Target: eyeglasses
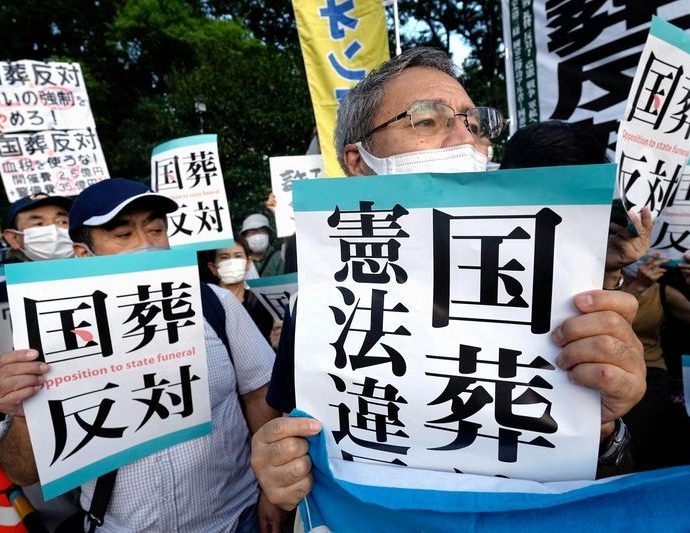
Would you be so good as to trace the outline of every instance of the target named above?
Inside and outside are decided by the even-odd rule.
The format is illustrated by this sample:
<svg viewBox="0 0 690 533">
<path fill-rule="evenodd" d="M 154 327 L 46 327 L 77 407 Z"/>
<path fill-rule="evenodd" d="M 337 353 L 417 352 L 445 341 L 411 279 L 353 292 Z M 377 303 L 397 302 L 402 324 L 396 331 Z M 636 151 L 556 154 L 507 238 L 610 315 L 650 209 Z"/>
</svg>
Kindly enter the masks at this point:
<svg viewBox="0 0 690 533">
<path fill-rule="evenodd" d="M 463 117 L 465 126 L 472 135 L 479 139 L 493 139 L 499 136 L 505 125 L 504 117 L 496 108 L 484 107 L 471 108 L 464 112 L 457 112 L 451 107 L 443 103 L 432 101 L 421 101 L 415 103 L 407 110 L 397 115 L 369 131 L 364 137 L 365 138 L 399 120 L 409 117 L 411 125 L 415 132 L 424 136 L 431 136 L 448 132 L 452 127 L 455 117 Z"/>
</svg>

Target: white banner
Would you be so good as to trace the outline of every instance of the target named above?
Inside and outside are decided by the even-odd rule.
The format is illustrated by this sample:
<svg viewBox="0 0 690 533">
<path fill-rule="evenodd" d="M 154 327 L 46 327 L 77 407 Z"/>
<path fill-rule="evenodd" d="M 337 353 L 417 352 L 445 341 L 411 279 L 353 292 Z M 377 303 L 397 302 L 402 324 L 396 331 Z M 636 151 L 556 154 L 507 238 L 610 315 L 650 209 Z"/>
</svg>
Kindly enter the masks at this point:
<svg viewBox="0 0 690 533">
<path fill-rule="evenodd" d="M 218 249 L 233 246 L 234 242 L 227 196 L 218 151 L 216 134 L 208 134 L 182 138 L 169 141 L 154 148 L 151 161 L 151 189 L 176 201 L 179 205 L 179 209 L 168 216 L 168 230 L 171 247 L 187 246 L 196 250 Z"/>
<path fill-rule="evenodd" d="M 78 63 L 43 62 L 27 60 L 0 62 L 0 132 L 5 133 L 21 131 L 39 131 L 51 129 L 81 129 L 95 126 L 81 68 Z"/>
<path fill-rule="evenodd" d="M 323 158 L 321 154 L 315 155 L 291 156 L 269 157 L 272 191 L 276 198 L 275 216 L 277 237 L 286 237 L 295 233 L 294 215 L 292 199 L 292 185 L 295 180 L 311 179 L 323 177 Z"/>
<path fill-rule="evenodd" d="M 17 133 L 0 135 L 0 170 L 9 202 L 13 202 L 24 197 L 41 192 L 48 194 L 64 196 L 76 196 L 85 188 L 94 183 L 110 177 L 99 140 L 94 128 L 63 131 L 54 130 L 31 133 Z"/>
<path fill-rule="evenodd" d="M 618 123 L 624 116 L 626 101 L 640 56 L 649 31 L 653 14 L 687 31 L 690 27 L 690 3 L 686 0 L 662 0 L 654 2 L 621 2 L 614 0 L 548 2 L 544 0 L 502 0 L 508 94 L 512 132 L 524 125 L 550 119 L 591 122 L 611 145 L 615 142 Z"/>
<path fill-rule="evenodd" d="M 42 361 L 50 365 L 43 388 L 37 395 L 23 403 L 42 487 L 47 500 L 100 475 L 162 449 L 211 432 L 210 407 L 200 291 L 195 254 L 190 251 L 167 251 L 91 258 L 45 261 L 6 265 L 15 347 L 38 349 Z"/>
<path fill-rule="evenodd" d="M 598 453 L 600 401 L 596 392 L 573 384 L 553 362 L 561 349 L 552 342 L 549 332 L 574 313 L 574 294 L 601 287 L 615 169 L 613 164 L 558 168 L 558 180 L 550 168 L 453 175 L 429 174 L 305 181 L 295 185 L 295 210 L 298 235 L 299 292 L 296 328 L 295 369 L 297 408 L 321 420 L 333 470 L 342 480 L 355 480 L 356 463 L 369 463 L 374 484 L 387 485 L 386 465 L 547 481 L 594 478 Z"/>
</svg>

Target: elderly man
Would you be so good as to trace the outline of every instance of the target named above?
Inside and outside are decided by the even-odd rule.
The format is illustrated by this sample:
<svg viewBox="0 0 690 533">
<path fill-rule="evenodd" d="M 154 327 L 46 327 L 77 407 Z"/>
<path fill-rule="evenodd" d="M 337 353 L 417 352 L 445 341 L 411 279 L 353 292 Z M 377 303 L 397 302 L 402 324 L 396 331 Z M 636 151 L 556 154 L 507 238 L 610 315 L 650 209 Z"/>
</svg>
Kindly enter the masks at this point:
<svg viewBox="0 0 690 533">
<path fill-rule="evenodd" d="M 226 339 L 221 338 L 212 325 L 204 319 L 213 426 L 212 433 L 151 455 L 119 469 L 100 531 L 255 531 L 257 527 L 257 498 L 259 518 L 265 528 L 279 525 L 280 511 L 261 496 L 249 464 L 248 430 L 253 432 L 278 414 L 265 403 L 266 387 L 274 357 L 273 352 L 240 304 L 228 291 L 212 288 L 225 314 Z M 117 178 L 100 182 L 84 190 L 76 200 L 71 211 L 70 230 L 76 256 L 105 255 L 168 248 L 166 214 L 177 209 L 177 204 L 168 198 L 155 194 L 139 183 Z M 40 390 L 48 365 L 36 362 L 37 352 L 33 350 L 18 350 L 0 355 L 0 410 L 12 416 L 5 426 L 6 435 L 0 442 L 0 463 L 17 482 L 34 482 L 37 476 L 28 433 L 20 402 Z M 93 500 L 108 500 L 107 495 L 96 497 L 96 482 L 92 481 L 82 486 L 81 507 L 94 512 Z M 232 353 L 232 359 L 225 346 L 226 341 Z"/>
<path fill-rule="evenodd" d="M 11 248 L 2 259 L 1 263 L 11 263 L 49 259 L 59 259 L 73 256 L 72 243 L 67 232 L 69 212 L 72 201 L 66 197 L 52 196 L 42 193 L 37 193 L 14 202 L 10 207 L 4 222 L 3 237 Z"/>
<path fill-rule="evenodd" d="M 429 49 L 411 49 L 384 64 L 358 84 L 341 103 L 335 139 L 341 165 L 348 176 L 422 171 L 433 172 L 457 172 L 482 170 L 486 167 L 491 139 L 500 133 L 502 118 L 496 110 L 476 107 L 457 79 L 454 66 L 445 53 Z M 619 420 L 641 397 L 644 391 L 644 364 L 641 345 L 629 325 L 638 307 L 634 299 L 624 293 L 598 290 L 576 295 L 575 305 L 582 314 L 565 321 L 552 332 L 553 341 L 562 348 L 557 360 L 558 366 L 569 374 L 571 381 L 601 391 L 601 426 L 602 454 L 606 457 L 618 456 L 622 426 Z M 320 424 L 314 420 L 300 418 L 283 418 L 270 422 L 255 434 L 252 445 L 252 464 L 260 484 L 270 500 L 285 509 L 293 509 L 311 489 L 311 468 L 305 436 L 316 435 L 320 430 Z M 292 352 L 288 348 L 286 358 L 278 354 L 268 402 L 285 411 L 294 405 L 294 391 L 291 379 Z"/>
</svg>

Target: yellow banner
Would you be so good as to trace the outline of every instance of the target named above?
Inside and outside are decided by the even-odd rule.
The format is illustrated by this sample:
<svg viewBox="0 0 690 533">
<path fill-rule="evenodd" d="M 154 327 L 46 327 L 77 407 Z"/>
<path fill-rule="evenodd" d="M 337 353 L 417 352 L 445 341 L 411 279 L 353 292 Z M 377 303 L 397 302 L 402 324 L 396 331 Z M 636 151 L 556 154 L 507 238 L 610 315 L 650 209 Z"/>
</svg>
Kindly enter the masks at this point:
<svg viewBox="0 0 690 533">
<path fill-rule="evenodd" d="M 328 177 L 341 176 L 345 174 L 338 164 L 333 141 L 338 101 L 353 86 L 374 68 L 389 58 L 389 52 L 383 0 L 293 0 L 293 4 L 312 102 L 324 164 L 324 175 Z"/>
</svg>

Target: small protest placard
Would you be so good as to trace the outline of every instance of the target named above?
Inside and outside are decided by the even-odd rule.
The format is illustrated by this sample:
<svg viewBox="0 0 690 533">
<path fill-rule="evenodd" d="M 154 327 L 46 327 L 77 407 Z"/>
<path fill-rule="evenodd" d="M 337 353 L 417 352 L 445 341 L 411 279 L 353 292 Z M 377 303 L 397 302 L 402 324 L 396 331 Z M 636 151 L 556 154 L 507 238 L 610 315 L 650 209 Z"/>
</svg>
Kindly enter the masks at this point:
<svg viewBox="0 0 690 533">
<path fill-rule="evenodd" d="M 47 500 L 101 475 L 157 451 L 211 432 L 211 421 L 202 310 L 195 254 L 188 250 L 126 254 L 6 265 L 6 270 L 15 348 L 35 348 L 43 361 L 51 366 L 41 391 L 23 404 L 42 488 Z"/>
<path fill-rule="evenodd" d="M 290 298 L 297 290 L 297 273 L 246 280 L 246 283 L 257 296 L 262 305 L 269 311 L 275 320 L 283 320 Z"/>
</svg>

